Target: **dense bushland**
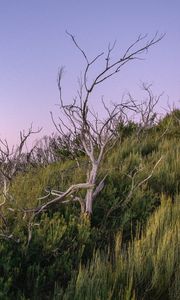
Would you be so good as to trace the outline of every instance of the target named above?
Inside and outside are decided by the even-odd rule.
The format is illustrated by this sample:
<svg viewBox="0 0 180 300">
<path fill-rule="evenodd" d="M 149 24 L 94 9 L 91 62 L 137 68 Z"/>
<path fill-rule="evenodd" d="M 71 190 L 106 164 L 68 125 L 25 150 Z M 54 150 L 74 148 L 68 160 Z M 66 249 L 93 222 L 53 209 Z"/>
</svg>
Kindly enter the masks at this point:
<svg viewBox="0 0 180 300">
<path fill-rule="evenodd" d="M 94 202 L 92 219 L 80 214 L 79 204 L 75 202 L 56 204 L 39 214 L 31 221 L 31 208 L 36 207 L 41 204 L 45 189 L 65 190 L 71 184 L 82 182 L 86 175 L 88 161 L 85 156 L 78 155 L 78 165 L 75 159 L 56 147 L 56 158 L 60 152 L 59 159 L 50 164 L 40 164 L 30 165 L 25 172 L 18 172 L 11 182 L 7 199 L 0 212 L 0 299 L 109 299 L 178 299 L 180 293 L 178 283 L 180 275 L 179 264 L 180 241 L 178 232 L 180 207 L 179 203 L 180 175 L 180 161 L 179 157 L 180 149 L 179 111 L 177 110 L 164 118 L 156 125 L 137 134 L 136 124 L 130 123 L 120 127 L 120 139 L 112 150 L 104 158 L 101 164 L 99 177 L 108 174 L 105 180 L 105 186 Z M 84 191 L 78 192 L 83 196 Z M 155 166 L 160 157 L 160 162 Z M 0 201 L 3 202 L 3 194 Z"/>
</svg>

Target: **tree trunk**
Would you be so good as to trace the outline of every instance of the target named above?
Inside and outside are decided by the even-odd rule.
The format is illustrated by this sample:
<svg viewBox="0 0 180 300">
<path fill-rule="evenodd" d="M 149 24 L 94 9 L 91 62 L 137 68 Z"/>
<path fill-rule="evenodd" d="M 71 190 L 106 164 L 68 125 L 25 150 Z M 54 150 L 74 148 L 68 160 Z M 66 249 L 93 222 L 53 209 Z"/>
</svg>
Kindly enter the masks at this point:
<svg viewBox="0 0 180 300">
<path fill-rule="evenodd" d="M 86 193 L 85 201 L 86 209 L 86 213 L 90 215 L 92 214 L 92 210 L 93 200 L 94 187 L 89 189 L 88 189 Z M 98 167 L 98 163 L 94 161 L 93 166 L 90 172 L 87 177 L 88 177 L 88 183 L 91 184 L 95 185 L 97 174 Z"/>
<path fill-rule="evenodd" d="M 93 189 L 91 189 L 87 191 L 86 196 L 86 213 L 91 215 L 92 213 L 93 196 Z"/>
</svg>

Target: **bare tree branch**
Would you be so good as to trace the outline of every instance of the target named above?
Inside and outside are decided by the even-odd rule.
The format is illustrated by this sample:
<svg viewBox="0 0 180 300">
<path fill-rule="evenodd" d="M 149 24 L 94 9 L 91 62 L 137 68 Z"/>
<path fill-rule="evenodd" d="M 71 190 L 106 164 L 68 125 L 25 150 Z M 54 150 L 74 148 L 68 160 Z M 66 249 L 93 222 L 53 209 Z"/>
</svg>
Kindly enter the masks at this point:
<svg viewBox="0 0 180 300">
<path fill-rule="evenodd" d="M 32 152 L 30 151 L 26 156 L 24 152 L 23 154 L 24 147 L 28 139 L 32 134 L 36 134 L 40 132 L 42 130 L 40 129 L 36 130 L 38 131 L 33 131 L 32 125 L 31 125 L 27 133 L 25 131 L 21 131 L 20 134 L 20 139 L 19 143 L 16 147 L 12 146 L 11 150 L 6 139 L 4 141 L 0 139 L 0 184 L 3 189 L 3 196 L 6 198 L 9 187 L 9 185 L 12 179 L 17 173 L 20 169 L 23 169 L 28 162 L 29 157 Z"/>
</svg>

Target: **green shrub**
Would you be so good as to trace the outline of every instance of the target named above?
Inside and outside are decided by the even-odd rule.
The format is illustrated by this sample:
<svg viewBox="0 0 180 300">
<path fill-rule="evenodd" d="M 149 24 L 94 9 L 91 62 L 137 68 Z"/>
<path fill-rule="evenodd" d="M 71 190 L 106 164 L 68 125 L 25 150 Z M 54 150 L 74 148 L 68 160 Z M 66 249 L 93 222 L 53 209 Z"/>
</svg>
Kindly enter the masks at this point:
<svg viewBox="0 0 180 300">
<path fill-rule="evenodd" d="M 171 199 L 166 199 L 162 198 L 162 202 L 160 207 L 152 216 L 149 220 L 145 229 L 141 232 L 125 247 L 122 243 L 122 233 L 118 234 L 116 238 L 116 244 L 113 259 L 106 253 L 100 253 L 96 251 L 92 260 L 84 266 L 80 265 L 78 273 L 71 283 L 61 299 L 95 300 L 116 299 L 176 299 L 170 297 L 177 294 L 179 290 L 178 286 L 179 270 L 179 255 L 180 247 L 178 230 L 180 223 L 179 217 L 180 207 L 178 203 L 172 204 Z M 74 288 L 74 294 L 72 298 L 72 285 Z"/>
</svg>

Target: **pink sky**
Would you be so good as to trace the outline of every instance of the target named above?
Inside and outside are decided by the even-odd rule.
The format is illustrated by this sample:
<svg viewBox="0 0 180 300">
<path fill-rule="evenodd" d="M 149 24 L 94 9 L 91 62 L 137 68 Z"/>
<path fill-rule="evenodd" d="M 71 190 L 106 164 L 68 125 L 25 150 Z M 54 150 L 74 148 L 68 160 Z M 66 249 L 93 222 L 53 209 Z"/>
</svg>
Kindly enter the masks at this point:
<svg viewBox="0 0 180 300">
<path fill-rule="evenodd" d="M 87 53 L 91 57 L 106 49 L 109 42 L 117 41 L 117 45 L 113 55 L 116 56 L 128 47 L 140 33 L 149 33 L 151 37 L 157 30 L 161 33 L 166 32 L 166 37 L 147 54 L 144 61 L 140 61 L 127 65 L 116 78 L 109 81 L 99 89 L 92 100 L 92 105 L 97 105 L 99 96 L 104 95 L 106 99 L 116 101 L 121 98 L 122 94 L 129 91 L 137 97 L 142 97 L 139 87 L 140 81 L 152 82 L 154 93 L 158 94 L 164 91 L 164 95 L 159 106 L 166 106 L 168 97 L 171 104 L 179 105 L 180 93 L 180 20 L 179 16 L 180 2 L 167 0 L 151 1 L 121 1 L 115 0 L 110 2 L 105 0 L 80 1 L 66 0 L 58 1 L 38 0 L 20 1 L 0 1 L 0 111 L 0 137 L 5 138 L 12 143 L 16 143 L 19 131 L 28 128 L 32 122 L 35 128 L 40 127 L 44 128 L 41 135 L 50 134 L 54 129 L 50 117 L 49 111 L 53 111 L 57 115 L 58 92 L 56 80 L 59 66 L 66 66 L 66 73 L 64 79 L 64 93 L 67 103 L 71 101 L 77 90 L 77 78 L 83 69 L 83 59 L 65 33 L 66 29 L 75 34 L 80 44 Z"/>
</svg>

